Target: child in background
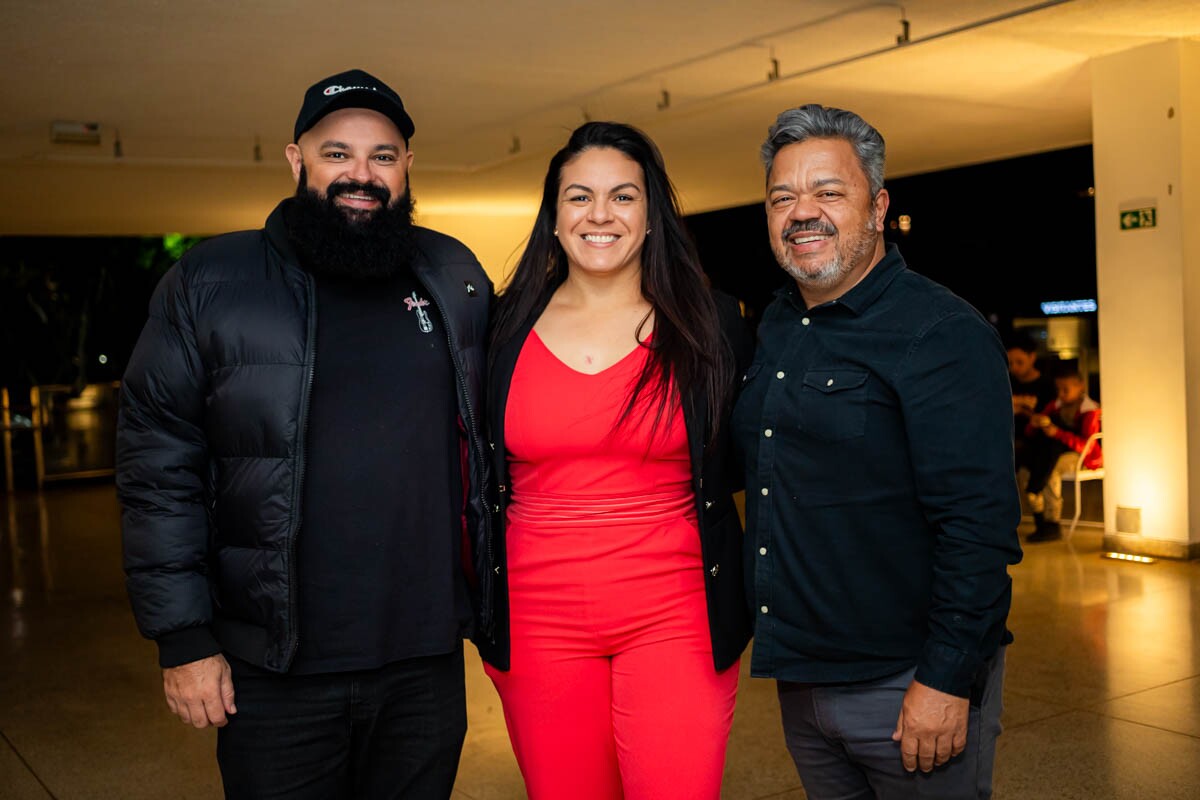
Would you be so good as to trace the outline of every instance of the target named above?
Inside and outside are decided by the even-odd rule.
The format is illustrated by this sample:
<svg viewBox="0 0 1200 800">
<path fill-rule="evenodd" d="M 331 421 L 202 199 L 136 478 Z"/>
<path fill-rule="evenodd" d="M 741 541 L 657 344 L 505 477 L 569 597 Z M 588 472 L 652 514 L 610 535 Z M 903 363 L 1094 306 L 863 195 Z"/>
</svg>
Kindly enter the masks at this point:
<svg viewBox="0 0 1200 800">
<path fill-rule="evenodd" d="M 1082 376 L 1076 367 L 1067 367 L 1060 371 L 1055 380 L 1057 397 L 1045 406 L 1040 413 L 1033 414 L 1026 429 L 1027 446 L 1019 457 L 1018 467 L 1025 466 L 1030 474 L 1025 490 L 1035 521 L 1035 531 L 1025 540 L 1032 543 L 1061 539 L 1060 519 L 1062 506 L 1061 475 L 1073 471 L 1089 437 L 1101 430 L 1101 410 L 1099 404 L 1087 395 Z M 1097 469 L 1103 465 L 1101 448 L 1098 443 L 1088 453 L 1083 469 Z"/>
</svg>

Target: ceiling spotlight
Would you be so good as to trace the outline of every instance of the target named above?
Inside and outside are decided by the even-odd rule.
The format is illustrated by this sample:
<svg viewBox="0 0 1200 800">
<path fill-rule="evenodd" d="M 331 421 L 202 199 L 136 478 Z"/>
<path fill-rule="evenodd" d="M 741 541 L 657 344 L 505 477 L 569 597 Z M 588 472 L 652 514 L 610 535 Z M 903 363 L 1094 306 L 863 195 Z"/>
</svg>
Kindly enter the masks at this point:
<svg viewBox="0 0 1200 800">
<path fill-rule="evenodd" d="M 773 49 L 769 60 L 770 68 L 767 74 L 767 79 L 769 83 L 777 80 L 780 78 L 780 62 L 774 55 Z"/>
<path fill-rule="evenodd" d="M 911 217 L 908 215 L 900 215 L 898 218 L 898 227 L 901 233 L 907 234 L 911 231 L 912 223 Z"/>
</svg>

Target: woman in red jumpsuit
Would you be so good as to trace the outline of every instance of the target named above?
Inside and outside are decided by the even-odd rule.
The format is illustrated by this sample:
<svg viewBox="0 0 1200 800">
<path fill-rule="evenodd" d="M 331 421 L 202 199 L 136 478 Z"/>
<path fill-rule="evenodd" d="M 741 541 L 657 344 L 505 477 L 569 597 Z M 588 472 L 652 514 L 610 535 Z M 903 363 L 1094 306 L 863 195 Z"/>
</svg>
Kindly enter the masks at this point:
<svg viewBox="0 0 1200 800">
<path fill-rule="evenodd" d="M 739 478 L 727 434 L 732 395 L 749 347 L 736 302 L 711 292 L 679 217 L 677 202 L 657 149 L 641 131 L 616 123 L 587 123 L 551 161 L 538 216 L 525 251 L 494 315 L 488 413 L 498 495 L 488 578 L 492 588 L 477 643 L 501 698 L 516 757 L 532 800 L 718 798 L 737 686 L 739 657 L 749 637 L 741 564 L 741 527 L 731 496 Z"/>
</svg>

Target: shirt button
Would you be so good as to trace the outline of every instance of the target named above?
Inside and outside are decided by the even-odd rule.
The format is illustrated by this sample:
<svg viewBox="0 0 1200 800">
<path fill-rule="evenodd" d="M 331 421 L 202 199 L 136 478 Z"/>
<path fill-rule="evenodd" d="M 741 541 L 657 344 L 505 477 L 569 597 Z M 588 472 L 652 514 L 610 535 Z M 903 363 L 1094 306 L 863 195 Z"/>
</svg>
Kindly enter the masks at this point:
<svg viewBox="0 0 1200 800">
<path fill-rule="evenodd" d="M 803 318 L 802 319 L 802 325 L 807 326 L 811 325 L 811 321 L 809 317 L 805 317 Z"/>
<path fill-rule="evenodd" d="M 761 606 L 760 610 L 762 614 L 767 614 L 769 609 L 768 608 L 768 607 L 764 605 L 765 606 Z"/>
<path fill-rule="evenodd" d="M 827 382 L 826 386 L 833 386 L 834 382 L 834 379 L 830 378 Z"/>
<path fill-rule="evenodd" d="M 765 556 L 767 553 L 767 548 L 763 547 L 760 547 L 759 552 L 759 554 Z"/>
<path fill-rule="evenodd" d="M 772 429 L 767 428 L 764 432 L 764 437 L 769 438 L 773 436 L 773 432 Z"/>
<path fill-rule="evenodd" d="M 781 380 L 785 377 L 785 373 L 784 371 L 780 371 L 776 373 L 776 375 L 777 379 L 781 379 Z"/>
<path fill-rule="evenodd" d="M 761 494 L 766 497 L 769 493 L 769 489 L 765 487 L 764 486 L 761 490 Z"/>
</svg>

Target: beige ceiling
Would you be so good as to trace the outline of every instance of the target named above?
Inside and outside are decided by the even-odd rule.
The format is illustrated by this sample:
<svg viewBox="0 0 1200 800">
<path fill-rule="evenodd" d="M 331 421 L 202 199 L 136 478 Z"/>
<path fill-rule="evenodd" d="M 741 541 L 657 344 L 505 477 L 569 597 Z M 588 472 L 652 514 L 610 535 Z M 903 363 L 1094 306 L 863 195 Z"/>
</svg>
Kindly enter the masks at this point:
<svg viewBox="0 0 1200 800">
<path fill-rule="evenodd" d="M 906 0 L 912 42 L 899 47 L 900 3 L 816 0 L 685 1 L 433 0 L 245 0 L 3 0 L 5 24 L 0 33 L 0 233 L 153 233 L 176 230 L 204 233 L 256 225 L 291 184 L 282 156 L 304 88 L 318 78 L 351 67 L 364 67 L 398 89 L 416 121 L 414 187 L 421 212 L 430 219 L 512 216 L 514 228 L 524 228 L 550 154 L 586 116 L 635 122 L 658 140 L 689 212 L 755 202 L 762 187 L 756 148 L 777 111 L 809 100 L 855 109 L 881 129 L 888 141 L 892 176 L 1090 142 L 1089 59 L 1165 38 L 1200 36 L 1200 2 L 1187 0 L 1075 0 L 1056 4 L 1008 0 Z M 51 145 L 47 128 L 56 119 L 99 122 L 104 135 L 101 146 Z M 772 57 L 779 61 L 780 80 L 767 80 Z M 112 155 L 119 130 L 123 158 Z M 252 158 L 257 136 L 264 160 Z M 658 110 L 665 89 L 671 105 Z"/>
</svg>

